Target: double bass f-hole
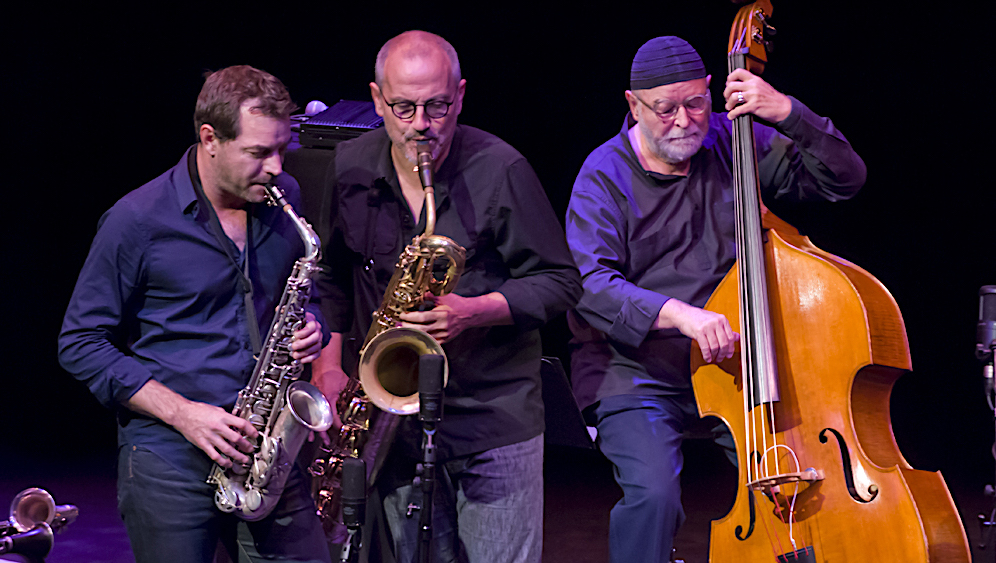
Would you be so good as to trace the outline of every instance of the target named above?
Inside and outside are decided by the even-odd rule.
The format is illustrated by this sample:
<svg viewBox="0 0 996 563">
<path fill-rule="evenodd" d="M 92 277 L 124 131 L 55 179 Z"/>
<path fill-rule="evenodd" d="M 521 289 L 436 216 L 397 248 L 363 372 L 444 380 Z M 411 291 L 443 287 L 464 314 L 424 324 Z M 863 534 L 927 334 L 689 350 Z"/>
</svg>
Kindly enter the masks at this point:
<svg viewBox="0 0 996 563">
<path fill-rule="evenodd" d="M 879 487 L 875 484 L 868 484 L 864 493 L 859 492 L 855 484 L 854 472 L 852 466 L 851 458 L 847 444 L 840 432 L 832 428 L 825 428 L 819 435 L 820 443 L 828 443 L 827 433 L 832 434 L 836 438 L 840 451 L 842 468 L 848 492 L 855 501 L 865 503 L 873 501 L 877 496 L 879 492 Z"/>
</svg>

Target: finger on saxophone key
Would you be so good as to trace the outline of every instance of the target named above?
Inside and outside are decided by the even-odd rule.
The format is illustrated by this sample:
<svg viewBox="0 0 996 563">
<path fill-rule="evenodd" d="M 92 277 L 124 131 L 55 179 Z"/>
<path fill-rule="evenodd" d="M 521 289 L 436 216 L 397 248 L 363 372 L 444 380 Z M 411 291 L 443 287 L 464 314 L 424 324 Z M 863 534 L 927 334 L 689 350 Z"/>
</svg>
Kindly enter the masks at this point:
<svg viewBox="0 0 996 563">
<path fill-rule="evenodd" d="M 321 352 L 322 338 L 319 324 L 311 313 L 306 313 L 306 325 L 294 333 L 294 339 L 291 345 L 292 357 L 304 363 L 313 362 Z"/>
</svg>

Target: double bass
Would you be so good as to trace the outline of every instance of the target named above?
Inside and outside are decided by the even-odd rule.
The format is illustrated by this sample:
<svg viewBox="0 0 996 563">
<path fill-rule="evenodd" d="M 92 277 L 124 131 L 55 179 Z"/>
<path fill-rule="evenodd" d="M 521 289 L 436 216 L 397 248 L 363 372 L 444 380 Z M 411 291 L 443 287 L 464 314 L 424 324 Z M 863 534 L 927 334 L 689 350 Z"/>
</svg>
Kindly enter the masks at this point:
<svg viewBox="0 0 996 563">
<path fill-rule="evenodd" d="M 914 469 L 901 455 L 892 431 L 889 399 L 894 382 L 912 367 L 902 314 L 888 290 L 864 269 L 815 247 L 810 240 L 766 210 L 760 200 L 751 115 L 741 115 L 733 122 L 733 148 L 737 255 L 735 265 L 718 286 L 705 308 L 725 315 L 741 337 L 735 357 L 717 364 L 706 364 L 695 342 L 692 351 L 692 381 L 700 416 L 716 416 L 729 427 L 737 448 L 739 488 L 731 511 L 711 526 L 710 555 L 711 562 L 776 562 L 833 563 L 874 562 L 970 562 L 968 540 L 947 486 L 939 473 Z M 740 67 L 759 75 L 766 61 L 765 33 L 771 11 L 770 1 L 762 0 L 741 8 L 731 31 L 728 58 L 730 72 Z"/>
</svg>

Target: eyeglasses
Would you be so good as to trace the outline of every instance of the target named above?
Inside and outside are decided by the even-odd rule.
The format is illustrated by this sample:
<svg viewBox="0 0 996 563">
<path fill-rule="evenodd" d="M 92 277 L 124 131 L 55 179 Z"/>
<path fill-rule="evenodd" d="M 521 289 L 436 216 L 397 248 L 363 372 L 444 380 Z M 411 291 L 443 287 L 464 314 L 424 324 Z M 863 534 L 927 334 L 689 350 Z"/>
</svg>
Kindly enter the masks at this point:
<svg viewBox="0 0 996 563">
<path fill-rule="evenodd" d="M 390 103 L 381 95 L 388 107 L 390 107 L 395 116 L 401 119 L 407 120 L 413 118 L 419 106 L 423 107 L 426 116 L 433 119 L 437 119 L 447 116 L 450 106 L 455 102 L 449 102 L 437 100 L 431 100 L 421 104 L 417 104 L 411 101 L 406 100 Z"/>
<path fill-rule="evenodd" d="M 711 105 L 711 96 L 709 92 L 702 94 L 697 94 L 689 97 L 679 103 L 671 100 L 661 100 L 652 106 L 643 100 L 634 93 L 634 97 L 657 114 L 660 119 L 665 122 L 673 120 L 677 115 L 679 107 L 683 106 L 688 113 L 692 115 L 699 115 L 706 111 Z"/>
</svg>

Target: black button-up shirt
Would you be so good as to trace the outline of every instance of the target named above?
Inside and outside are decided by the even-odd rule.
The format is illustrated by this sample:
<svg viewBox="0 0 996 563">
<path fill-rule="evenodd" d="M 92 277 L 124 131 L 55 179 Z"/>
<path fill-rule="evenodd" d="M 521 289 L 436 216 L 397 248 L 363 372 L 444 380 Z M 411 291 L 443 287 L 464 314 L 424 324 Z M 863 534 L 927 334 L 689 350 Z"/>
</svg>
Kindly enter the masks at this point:
<svg viewBox="0 0 996 563">
<path fill-rule="evenodd" d="M 256 363 L 253 354 L 240 268 L 226 254 L 241 255 L 231 239 L 221 243 L 212 228 L 210 203 L 197 197 L 188 163 L 197 148 L 193 146 L 174 168 L 122 198 L 101 217 L 96 234 L 67 309 L 59 340 L 59 360 L 64 368 L 86 384 L 99 402 L 118 411 L 119 444 L 138 444 L 157 452 L 165 459 L 174 461 L 176 452 L 189 446 L 182 435 L 162 422 L 120 407 L 152 378 L 188 399 L 231 409 L 240 390 L 247 384 Z M 249 206 L 247 244 L 239 260 L 248 255 L 254 302 L 260 332 L 264 338 L 294 262 L 305 253 L 301 238 L 282 209 L 259 204 Z M 299 202 L 299 190 L 295 179 L 284 174 L 275 179 L 293 205 Z"/>
<path fill-rule="evenodd" d="M 507 300 L 514 322 L 511 326 L 480 327 L 467 330 L 443 346 L 449 361 L 449 383 L 445 389 L 444 418 L 436 436 L 442 458 L 469 454 L 533 438 L 544 430 L 540 377 L 541 342 L 538 327 L 575 305 L 580 293 L 580 279 L 567 248 L 561 226 L 531 166 L 517 151 L 493 135 L 462 125 L 457 128 L 450 151 L 434 178 L 437 213 L 436 234 L 449 237 L 467 250 L 466 267 L 454 293 L 468 298 L 499 291 Z M 371 315 L 380 305 L 402 249 L 424 228 L 425 213 L 417 226 L 402 194 L 390 153 L 391 142 L 382 128 L 338 145 L 325 191 L 336 220 L 324 226 L 326 273 L 320 285 L 325 314 L 332 331 L 345 334 L 343 366 L 347 373 L 355 371 L 357 356 L 371 322 Z"/>
</svg>

